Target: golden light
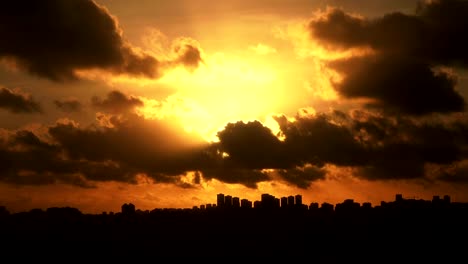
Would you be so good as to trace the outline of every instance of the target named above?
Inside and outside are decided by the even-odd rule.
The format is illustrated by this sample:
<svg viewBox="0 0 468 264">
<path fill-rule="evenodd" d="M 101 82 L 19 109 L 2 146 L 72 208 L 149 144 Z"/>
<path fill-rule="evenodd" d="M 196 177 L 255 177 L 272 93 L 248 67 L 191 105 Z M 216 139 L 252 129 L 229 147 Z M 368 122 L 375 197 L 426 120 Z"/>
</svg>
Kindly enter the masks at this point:
<svg viewBox="0 0 468 264">
<path fill-rule="evenodd" d="M 282 82 L 280 73 L 270 65 L 260 62 L 218 53 L 208 58 L 202 66 L 194 72 L 189 72 L 182 68 L 177 68 L 169 72 L 162 78 L 158 80 L 158 84 L 166 86 L 176 87 L 177 91 L 162 101 L 147 99 L 143 108 L 138 111 L 148 118 L 161 118 L 171 116 L 178 118 L 187 130 L 198 132 L 208 141 L 216 141 L 216 132 L 220 130 L 229 122 L 256 120 L 264 121 L 275 129 L 271 121 L 266 121 L 276 109 L 281 109 L 287 102 L 283 100 L 286 94 Z"/>
<path fill-rule="evenodd" d="M 210 142 L 217 141 L 216 133 L 230 122 L 259 120 L 276 134 L 279 130 L 278 125 L 271 116 L 279 114 L 294 116 L 298 109 L 310 108 L 319 111 L 331 101 L 336 101 L 338 97 L 329 80 L 340 78 L 325 66 L 324 61 L 349 56 L 350 53 L 336 53 L 330 52 L 311 42 L 305 30 L 303 21 L 294 21 L 280 27 L 263 28 L 264 32 L 270 32 L 269 39 L 250 40 L 239 33 L 233 25 L 227 24 L 233 29 L 227 46 L 214 49 L 210 52 L 205 51 L 201 45 L 193 39 L 188 39 L 201 49 L 203 61 L 197 69 L 190 70 L 181 65 L 165 69 L 161 78 L 153 79 L 114 75 L 106 75 L 96 72 L 81 72 L 81 77 L 93 79 L 104 78 L 110 86 L 141 97 L 145 106 L 138 109 L 138 113 L 150 119 L 170 119 L 182 124 L 186 131 L 197 133 Z M 143 39 L 144 52 L 149 52 L 165 61 L 171 61 L 172 57 L 164 57 L 181 38 L 171 40 L 160 31 L 149 28 Z M 233 46 L 234 41 L 239 44 Z"/>
</svg>

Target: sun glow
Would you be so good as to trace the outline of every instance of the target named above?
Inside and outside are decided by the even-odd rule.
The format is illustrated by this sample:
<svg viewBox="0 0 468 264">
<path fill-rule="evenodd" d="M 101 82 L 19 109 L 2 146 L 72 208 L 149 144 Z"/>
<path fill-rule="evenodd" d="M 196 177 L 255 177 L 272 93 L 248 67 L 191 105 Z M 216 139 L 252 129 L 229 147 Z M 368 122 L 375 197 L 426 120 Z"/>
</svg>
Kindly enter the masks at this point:
<svg viewBox="0 0 468 264">
<path fill-rule="evenodd" d="M 335 54 L 310 44 L 310 36 L 306 34 L 302 23 L 291 23 L 286 26 L 269 28 L 271 38 L 253 41 L 241 35 L 233 39 L 221 48 L 203 50 L 204 46 L 193 40 L 189 42 L 200 48 L 202 61 L 197 68 L 189 69 L 182 65 L 167 67 L 161 70 L 165 73 L 159 78 L 154 79 L 133 77 L 124 75 L 106 76 L 98 72 L 81 72 L 84 78 L 95 79 L 104 78 L 110 86 L 140 97 L 144 102 L 144 107 L 137 109 L 138 113 L 150 119 L 162 119 L 173 120 L 183 125 L 184 129 L 192 133 L 196 133 L 209 142 L 218 140 L 216 134 L 230 122 L 259 120 L 276 134 L 279 130 L 278 124 L 271 116 L 281 114 L 294 116 L 297 109 L 310 107 L 319 110 L 331 101 L 336 101 L 338 98 L 329 81 L 338 77 L 325 66 L 324 61 L 349 56 L 349 54 Z M 172 41 L 160 31 L 150 29 L 145 36 L 142 49 L 158 57 L 172 50 L 173 44 L 183 41 L 179 39 Z M 166 61 L 170 61 L 171 57 L 161 58 Z M 239 43 L 234 48 L 231 42 Z"/>
<path fill-rule="evenodd" d="M 180 120 L 186 130 L 198 132 L 208 141 L 216 141 L 216 132 L 220 130 L 229 122 L 259 120 L 270 126 L 274 130 L 278 130 L 268 117 L 283 106 L 285 93 L 281 74 L 270 65 L 242 59 L 238 57 L 228 56 L 218 52 L 194 72 L 189 72 L 182 68 L 173 69 L 157 82 L 161 85 L 174 87 L 178 90 L 163 101 L 145 99 L 145 106 L 138 111 L 148 118 L 174 117 Z"/>
</svg>

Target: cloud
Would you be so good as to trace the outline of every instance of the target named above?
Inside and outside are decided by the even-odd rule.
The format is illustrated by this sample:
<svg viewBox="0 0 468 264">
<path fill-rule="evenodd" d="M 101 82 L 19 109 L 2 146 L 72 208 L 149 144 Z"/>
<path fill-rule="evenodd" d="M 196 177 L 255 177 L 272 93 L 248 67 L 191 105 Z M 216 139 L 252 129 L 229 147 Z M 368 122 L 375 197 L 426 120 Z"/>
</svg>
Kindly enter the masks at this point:
<svg viewBox="0 0 468 264">
<path fill-rule="evenodd" d="M 119 118 L 109 118 L 113 123 L 113 127 L 105 127 L 95 124 L 89 127 L 82 127 L 72 122 L 60 123 L 50 126 L 46 134 L 40 137 L 35 132 L 27 130 L 11 131 L 7 135 L 3 135 L 0 141 L 0 181 L 14 184 L 27 185 L 35 185 L 59 183 L 65 183 L 85 187 L 93 187 L 95 182 L 114 181 L 136 184 L 139 175 L 145 175 L 155 182 L 171 183 L 176 185 L 185 186 L 181 179 L 188 171 L 193 171 L 199 168 L 204 168 L 202 164 L 197 166 L 202 160 L 202 144 L 187 140 L 188 136 L 182 136 L 183 130 L 177 130 L 160 121 L 146 120 L 138 116 L 128 114 L 125 119 Z"/>
<path fill-rule="evenodd" d="M 264 126 L 258 121 L 253 121 L 245 123 L 240 121 L 239 122 L 227 124 L 224 129 L 217 134 L 220 141 L 219 144 L 219 148 L 221 151 L 229 154 L 229 160 L 243 168 L 260 169 L 281 166 L 283 154 L 282 145 L 280 141 L 271 131 L 271 130 Z"/>
<path fill-rule="evenodd" d="M 188 38 L 179 38 L 174 41 L 173 46 L 173 50 L 176 54 L 176 58 L 174 61 L 176 64 L 179 63 L 185 66 L 190 69 L 196 69 L 203 61 L 201 53 L 201 48 L 199 47 L 199 43 L 192 39 Z"/>
<path fill-rule="evenodd" d="M 468 182 L 468 159 L 464 159 L 459 162 L 445 166 L 443 166 L 437 167 L 436 175 L 438 178 L 447 182 L 456 183 L 460 183 L 467 184 Z"/>
<path fill-rule="evenodd" d="M 77 164 L 60 159 L 60 148 L 43 140 L 36 136 L 32 131 L 21 130 L 16 132 L 12 132 L 7 138 L 2 138 L 3 144 L 0 144 L 0 159 L 2 164 L 0 167 L 0 180 L 8 183 L 24 185 L 40 185 L 58 183 L 58 182 L 67 183 L 83 187 L 92 187 L 73 169 Z"/>
<path fill-rule="evenodd" d="M 59 81 L 78 79 L 77 71 L 98 69 L 117 74 L 124 74 L 138 77 L 155 78 L 160 77 L 163 63 L 149 53 L 135 48 L 125 40 L 116 18 L 110 14 L 108 10 L 91 0 L 74 0 L 66 1 L 44 0 L 40 1 L 8 0 L 3 3 L 0 12 L 0 34 L 4 40 L 0 45 L 0 58 L 12 59 L 18 67 L 32 74 L 52 80 Z M 196 48 L 184 54 L 192 59 L 191 63 L 195 64 L 195 59 L 186 54 L 196 54 Z"/>
<path fill-rule="evenodd" d="M 98 126 L 83 128 L 72 123 L 58 124 L 49 128 L 49 133 L 65 152 L 71 160 L 87 160 L 97 162 L 113 161 L 120 166 L 123 166 L 122 170 L 128 167 L 137 172 L 146 173 L 157 178 L 159 173 L 173 175 L 181 174 L 192 168 L 191 159 L 194 158 L 197 146 L 190 142 L 188 138 L 184 139 L 182 130 L 177 130 L 164 122 L 155 120 L 147 120 L 134 114 L 129 114 L 123 118 L 116 116 L 107 117 L 112 126 Z"/>
<path fill-rule="evenodd" d="M 430 178 L 425 168 L 428 165 L 433 165 L 444 166 L 457 163 L 466 156 L 465 150 L 468 142 L 466 135 L 468 124 L 466 120 L 449 122 L 440 122 L 431 120 L 424 122 L 403 118 L 391 118 L 368 116 L 365 120 L 355 121 L 354 126 L 355 131 L 360 131 L 362 137 L 368 139 L 364 142 L 371 145 L 373 149 L 372 155 L 373 160 L 361 168 L 360 174 L 364 177 L 370 179 L 393 179 L 416 178 Z"/>
<path fill-rule="evenodd" d="M 115 90 L 108 93 L 106 98 L 103 99 L 97 96 L 92 97 L 91 102 L 92 106 L 100 110 L 111 113 L 120 113 L 129 111 L 134 110 L 135 107 L 140 107 L 144 105 L 143 101 L 136 97 L 132 96 L 128 96 L 121 92 L 116 90 Z"/>
<path fill-rule="evenodd" d="M 171 126 L 163 120 L 149 120 L 132 113 L 115 115 L 102 113 L 99 117 L 107 120 L 105 124 L 100 122 L 84 127 L 72 122 L 61 122 L 49 127 L 44 135 L 30 130 L 10 131 L 3 133 L 0 139 L 0 181 L 15 184 L 29 185 L 65 183 L 87 188 L 95 186 L 96 182 L 113 181 L 136 184 L 141 174 L 156 183 L 173 184 L 187 188 L 199 185 L 200 181 L 215 179 L 226 183 L 241 184 L 250 188 L 256 188 L 259 182 L 273 181 L 278 178 L 300 188 L 306 188 L 328 176 L 328 165 L 340 168 L 351 168 L 354 177 L 372 181 L 418 179 L 430 181 L 463 182 L 468 158 L 468 123 L 467 119 L 439 120 L 435 119 L 419 120 L 405 117 L 385 116 L 366 111 L 355 111 L 349 114 L 335 111 L 307 116 L 301 115 L 292 120 L 282 116 L 276 118 L 280 127 L 281 140 L 258 121 L 229 123 L 219 134 L 219 142 L 209 143 L 201 141 L 193 143 L 181 128 Z M 196 173 L 199 177 L 194 181 L 189 183 L 183 179 L 189 173 Z M 435 172 L 427 168 L 438 168 Z"/>
<path fill-rule="evenodd" d="M 384 110 L 388 113 L 401 113 L 420 116 L 432 113 L 447 113 L 464 111 L 466 104 L 464 99 L 455 88 L 458 79 L 453 74 L 442 71 L 434 71 L 429 64 L 406 57 L 399 57 L 383 55 L 374 56 L 356 57 L 332 62 L 328 65 L 345 76 L 344 82 L 338 82 L 333 85 L 339 93 L 348 98 L 368 98 L 372 99 L 366 106 Z"/>
<path fill-rule="evenodd" d="M 343 166 L 358 166 L 365 163 L 369 158 L 369 151 L 355 139 L 354 134 L 347 124 L 341 124 L 339 119 L 343 118 L 343 113 L 338 112 L 330 114 L 322 113 L 312 116 L 297 117 L 294 122 L 288 121 L 286 117 L 282 116 L 276 118 L 282 133 L 285 137 L 284 142 L 286 151 L 289 158 L 293 157 L 299 167 L 309 163 L 317 165 L 321 167 L 328 163 Z"/>
<path fill-rule="evenodd" d="M 326 170 L 322 168 L 319 168 L 315 166 L 307 165 L 309 166 L 300 167 L 284 170 L 277 170 L 278 174 L 285 180 L 289 183 L 291 183 L 298 187 L 303 189 L 307 189 L 314 181 L 325 179 L 326 174 Z"/>
<path fill-rule="evenodd" d="M 398 12 L 388 13 L 381 17 L 370 19 L 350 14 L 336 8 L 331 8 L 319 14 L 308 23 L 313 40 L 328 48 L 335 49 L 371 48 L 374 52 L 363 57 L 355 57 L 333 61 L 328 65 L 343 76 L 342 80 L 335 83 L 335 87 L 341 95 L 350 98 L 367 98 L 372 99 L 370 106 L 394 112 L 413 115 L 423 115 L 437 112 L 441 113 L 460 112 L 465 111 L 466 102 L 456 89 L 457 81 L 454 75 L 446 71 L 441 71 L 441 67 L 467 67 L 468 52 L 467 45 L 468 23 L 465 18 L 468 14 L 468 2 L 459 0 L 421 1 L 414 15 Z"/>
<path fill-rule="evenodd" d="M 8 88 L 2 87 L 0 90 L 0 108 L 6 109 L 12 113 L 16 114 L 23 113 L 41 113 L 42 109 L 41 105 L 32 98 L 32 96 L 23 93 L 17 90 L 15 91 Z"/>
<path fill-rule="evenodd" d="M 58 100 L 54 100 L 53 102 L 56 107 L 60 110 L 67 113 L 76 112 L 78 112 L 82 110 L 83 106 L 79 100 L 74 98 L 70 98 L 68 99 Z"/>
<path fill-rule="evenodd" d="M 166 120 L 152 120 L 146 119 L 130 111 L 133 107 L 144 104 L 135 97 L 125 95 L 119 91 L 111 91 L 105 99 L 94 97 L 94 106 L 104 111 L 96 114 L 96 122 L 84 127 L 71 120 L 62 120 L 57 123 L 39 131 L 29 129 L 16 131 L 10 130 L 4 130 L 0 135 L 0 181 L 13 184 L 30 185 L 65 183 L 85 187 L 93 187 L 96 182 L 109 181 L 115 181 L 136 184 L 141 174 L 155 182 L 170 183 L 183 187 L 191 187 L 181 179 L 189 172 L 205 168 L 213 162 L 205 155 L 206 142 L 192 134 L 188 134 L 181 126 Z"/>
<path fill-rule="evenodd" d="M 215 179 L 226 183 L 237 184 L 241 184 L 245 186 L 253 189 L 257 189 L 257 183 L 271 180 L 270 176 L 265 172 L 261 170 L 250 169 L 236 168 L 229 168 L 221 167 L 219 168 L 210 168 L 202 170 L 202 174 L 204 178 L 208 180 Z"/>
<path fill-rule="evenodd" d="M 312 35 L 325 44 L 336 45 L 346 48 L 360 46 L 368 46 L 380 52 L 409 56 L 434 64 L 467 66 L 468 50 L 465 48 L 468 40 L 464 37 L 468 31 L 468 23 L 465 18 L 468 13 L 468 2 L 461 0 L 437 0 L 435 1 L 420 1 L 414 14 L 406 14 L 398 12 L 388 13 L 381 17 L 370 19 L 349 14 L 340 9 L 331 8 L 311 21 L 309 25 Z"/>
<path fill-rule="evenodd" d="M 286 117 L 282 116 L 276 118 L 281 130 L 281 135 L 274 135 L 271 130 L 258 121 L 228 123 L 218 134 L 219 142 L 214 144 L 210 147 L 217 149 L 213 153 L 227 153 L 221 158 L 216 159 L 218 166 L 215 176 L 209 176 L 215 174 L 211 171 L 202 171 L 205 177 L 215 177 L 220 180 L 232 183 L 241 183 L 254 188 L 259 181 L 272 181 L 271 173 L 279 175 L 282 180 L 301 188 L 307 188 L 312 182 L 325 178 L 326 172 L 323 167 L 327 164 L 335 164 L 345 166 L 362 166 L 368 158 L 367 150 L 353 137 L 352 130 L 348 127 L 334 124 L 332 118 L 340 114 L 331 117 L 324 114 L 313 117 L 297 117 L 294 122 L 288 121 Z M 245 170 L 250 170 L 254 174 L 249 174 Z M 283 136 L 284 140 L 280 140 L 278 136 Z"/>
<path fill-rule="evenodd" d="M 292 122 L 282 115 L 276 118 L 280 126 L 281 134 L 285 139 L 281 141 L 276 139 L 269 129 L 256 122 L 244 123 L 240 122 L 227 125 L 225 130 L 219 133 L 220 142 L 215 147 L 226 153 L 223 162 L 236 168 L 249 169 L 274 169 L 287 181 L 300 187 L 308 186 L 311 182 L 321 179 L 325 175 L 324 165 L 353 168 L 357 177 L 369 180 L 410 179 L 431 179 L 426 169 L 427 165 L 448 166 L 466 158 L 468 143 L 468 123 L 466 119 L 448 121 L 432 120 L 416 120 L 405 117 L 384 116 L 365 111 L 355 111 L 351 115 L 336 111 L 329 113 L 319 113 L 315 115 L 297 117 Z M 438 180 L 447 180 L 443 177 Z"/>
</svg>

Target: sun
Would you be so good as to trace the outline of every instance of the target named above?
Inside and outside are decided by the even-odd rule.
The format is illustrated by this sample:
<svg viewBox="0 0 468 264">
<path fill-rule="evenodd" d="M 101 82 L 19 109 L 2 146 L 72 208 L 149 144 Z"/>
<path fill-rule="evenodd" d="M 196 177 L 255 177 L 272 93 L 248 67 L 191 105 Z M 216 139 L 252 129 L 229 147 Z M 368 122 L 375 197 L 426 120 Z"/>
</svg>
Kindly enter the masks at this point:
<svg viewBox="0 0 468 264">
<path fill-rule="evenodd" d="M 138 111 L 148 118 L 173 116 L 177 118 L 186 130 L 198 133 L 208 141 L 217 141 L 216 133 L 224 127 L 228 122 L 257 120 L 262 121 L 273 130 L 277 130 L 277 126 L 270 120 L 273 114 L 287 103 L 284 99 L 285 93 L 281 73 L 271 66 L 261 61 L 255 61 L 244 58 L 218 53 L 211 56 L 194 72 L 190 72 L 182 68 L 178 68 L 171 71 L 157 82 L 161 85 L 175 87 L 176 91 L 162 101 L 158 100 L 145 99 L 145 106 Z"/>
<path fill-rule="evenodd" d="M 301 26 L 291 27 L 278 31 L 273 30 L 269 39 L 257 40 L 243 36 L 234 37 L 219 47 L 199 48 L 202 52 L 202 63 L 195 69 L 188 69 L 182 66 L 167 68 L 159 79 L 131 78 L 124 76 L 110 78 L 111 85 L 140 96 L 144 102 L 144 107 L 139 108 L 138 112 L 147 118 L 153 118 L 174 120 L 183 126 L 186 131 L 196 133 L 209 142 L 217 141 L 217 132 L 223 129 L 228 123 L 242 121 L 246 122 L 256 120 L 261 122 L 276 134 L 279 130 L 278 125 L 272 117 L 276 115 L 296 116 L 298 110 L 303 108 L 320 110 L 338 98 L 330 82 L 333 75 L 324 65 L 325 58 L 334 58 L 339 55 L 329 53 L 315 45 L 291 45 L 291 40 L 301 39 L 300 43 L 308 43 L 308 37 Z M 149 41 L 145 47 L 150 51 L 167 50 L 170 42 L 160 31 L 148 34 Z"/>
</svg>

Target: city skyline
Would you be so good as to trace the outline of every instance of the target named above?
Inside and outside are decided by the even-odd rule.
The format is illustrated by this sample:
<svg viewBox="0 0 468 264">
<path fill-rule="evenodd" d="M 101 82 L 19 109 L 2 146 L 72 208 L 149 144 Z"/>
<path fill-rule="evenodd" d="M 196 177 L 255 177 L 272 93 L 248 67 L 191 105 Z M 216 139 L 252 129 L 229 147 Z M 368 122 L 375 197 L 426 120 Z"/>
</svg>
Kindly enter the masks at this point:
<svg viewBox="0 0 468 264">
<path fill-rule="evenodd" d="M 261 209 L 273 210 L 280 209 L 292 209 L 302 211 L 315 211 L 320 210 L 324 212 L 334 212 L 345 207 L 349 209 L 367 209 L 390 208 L 396 208 L 400 207 L 412 210 L 412 209 L 425 208 L 425 209 L 450 207 L 451 206 L 456 209 L 466 210 L 465 214 L 468 214 L 468 202 L 462 202 L 452 201 L 450 195 L 433 195 L 431 199 L 424 199 L 411 196 L 406 197 L 402 194 L 396 193 L 393 200 L 383 200 L 376 204 L 366 201 L 362 202 L 358 202 L 351 198 L 347 198 L 342 201 L 335 204 L 326 202 L 310 201 L 311 202 L 303 201 L 302 195 L 298 194 L 279 197 L 266 193 L 261 194 L 260 199 L 251 201 L 251 200 L 244 198 L 222 193 L 216 194 L 216 202 L 212 203 L 206 203 L 184 208 L 175 208 L 163 207 L 148 209 L 142 209 L 131 202 L 127 202 L 121 205 L 120 211 L 105 211 L 93 214 L 102 215 L 120 213 L 124 214 L 147 213 L 158 211 L 199 211 L 212 210 Z M 72 209 L 85 214 L 91 213 L 82 212 L 77 208 L 67 206 L 43 208 L 33 208 L 28 211 L 10 212 L 7 207 L 0 204 L 0 215 L 9 214 L 18 214 L 36 212 L 47 212 L 50 210 L 68 210 Z"/>
<path fill-rule="evenodd" d="M 139 210 L 131 203 L 123 204 L 120 212 L 103 212 L 99 214 L 86 214 L 72 207 L 51 207 L 46 210 L 36 209 L 26 212 L 11 214 L 0 206 L 0 233 L 5 241 L 4 256 L 17 255 L 18 248 L 29 254 L 43 252 L 35 258 L 62 259 L 64 255 L 74 254 L 74 259 L 102 258 L 111 259 L 184 256 L 193 259 L 219 256 L 230 257 L 286 257 L 290 260 L 307 258 L 315 262 L 338 263 L 345 261 L 358 261 L 362 263 L 373 263 L 383 256 L 386 262 L 439 260 L 458 262 L 465 255 L 466 243 L 463 239 L 467 234 L 468 203 L 453 203 L 448 195 L 443 197 L 435 196 L 429 201 L 404 198 L 402 194 L 395 194 L 395 201 L 387 201 L 374 207 L 367 203 L 360 204 L 348 199 L 334 206 L 327 203 L 320 205 L 312 203 L 308 206 L 301 203 L 300 196 L 285 196 L 288 205 L 278 205 L 275 197 L 269 194 L 263 194 L 260 201 L 255 201 L 256 206 L 238 206 L 236 197 L 232 197 L 233 206 L 225 206 L 225 202 L 231 199 L 230 195 L 217 194 L 220 206 L 201 208 L 156 208 L 152 210 Z M 52 247 L 55 253 L 48 253 Z"/>
</svg>

